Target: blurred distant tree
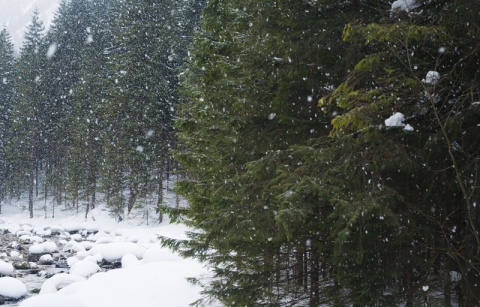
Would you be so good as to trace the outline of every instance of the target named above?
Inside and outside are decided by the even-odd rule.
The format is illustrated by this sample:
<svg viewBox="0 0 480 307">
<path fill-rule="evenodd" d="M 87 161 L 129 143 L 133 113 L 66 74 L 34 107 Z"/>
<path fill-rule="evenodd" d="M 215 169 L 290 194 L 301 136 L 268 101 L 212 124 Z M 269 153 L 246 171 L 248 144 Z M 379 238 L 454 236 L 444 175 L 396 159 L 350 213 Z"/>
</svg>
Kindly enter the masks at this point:
<svg viewBox="0 0 480 307">
<path fill-rule="evenodd" d="M 12 165 L 12 181 L 18 194 L 28 190 L 30 217 L 33 217 L 33 205 L 34 189 L 38 186 L 39 172 L 42 162 L 45 157 L 45 144 L 44 140 L 46 113 L 45 93 L 42 86 L 43 79 L 45 75 L 45 57 L 42 48 L 44 27 L 39 18 L 39 12 L 35 11 L 30 25 L 28 26 L 18 62 L 18 76 L 16 83 L 18 94 L 12 114 L 11 136 L 8 153 L 9 161 Z"/>
<path fill-rule="evenodd" d="M 14 50 L 10 35 L 4 27 L 0 33 L 0 201 L 1 203 L 6 196 L 8 191 L 9 164 L 7 161 L 7 143 L 10 138 L 11 114 L 15 96 L 15 89 L 14 85 L 15 79 L 15 65 Z"/>
</svg>

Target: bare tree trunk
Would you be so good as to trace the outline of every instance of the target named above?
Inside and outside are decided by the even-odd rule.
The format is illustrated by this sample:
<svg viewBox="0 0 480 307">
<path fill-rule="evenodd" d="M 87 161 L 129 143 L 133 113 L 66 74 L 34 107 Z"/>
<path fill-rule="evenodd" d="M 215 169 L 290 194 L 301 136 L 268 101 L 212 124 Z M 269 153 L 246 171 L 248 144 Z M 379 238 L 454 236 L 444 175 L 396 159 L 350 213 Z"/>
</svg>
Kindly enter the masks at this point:
<svg viewBox="0 0 480 307">
<path fill-rule="evenodd" d="M 444 296 L 444 306 L 447 307 L 452 307 L 451 300 L 451 283 L 450 274 L 449 261 L 448 257 L 444 257 L 444 290 L 443 288 Z"/>
<path fill-rule="evenodd" d="M 319 304 L 320 299 L 319 274 L 319 258 L 316 249 L 312 245 L 311 250 L 311 261 L 310 267 L 311 271 L 310 290 L 311 295 L 310 300 L 310 304 L 308 304 L 312 307 L 320 305 Z"/>
<path fill-rule="evenodd" d="M 96 200 L 96 176 L 93 177 L 92 190 L 92 194 L 91 205 L 91 209 L 94 209 L 95 208 Z"/>
<path fill-rule="evenodd" d="M 33 165 L 29 175 L 29 207 L 30 218 L 33 218 L 33 203 L 34 185 L 34 176 Z"/>
<path fill-rule="evenodd" d="M 85 221 L 87 221 L 88 216 L 90 209 L 90 200 L 88 196 L 87 197 L 87 201 L 85 213 Z"/>
<path fill-rule="evenodd" d="M 158 185 L 158 194 L 157 205 L 157 209 L 159 213 L 159 223 L 162 223 L 163 221 L 163 213 L 161 209 L 160 208 L 163 202 L 163 176 L 164 166 L 164 162 L 163 157 L 159 163 Z"/>
<path fill-rule="evenodd" d="M 294 276 L 296 284 L 297 287 L 301 287 L 303 285 L 304 279 L 304 247 L 298 247 L 296 251 L 295 252 L 295 260 L 294 271 L 295 269 Z"/>
<path fill-rule="evenodd" d="M 129 197 L 127 211 L 129 215 L 130 213 L 133 208 L 134 204 L 135 204 L 138 193 L 138 188 L 136 185 L 132 185 L 130 188 L 130 193 Z"/>
<path fill-rule="evenodd" d="M 38 163 L 35 163 L 35 177 L 34 181 L 35 193 L 35 197 L 38 197 L 39 192 L 38 191 L 38 178 L 39 174 Z"/>
</svg>

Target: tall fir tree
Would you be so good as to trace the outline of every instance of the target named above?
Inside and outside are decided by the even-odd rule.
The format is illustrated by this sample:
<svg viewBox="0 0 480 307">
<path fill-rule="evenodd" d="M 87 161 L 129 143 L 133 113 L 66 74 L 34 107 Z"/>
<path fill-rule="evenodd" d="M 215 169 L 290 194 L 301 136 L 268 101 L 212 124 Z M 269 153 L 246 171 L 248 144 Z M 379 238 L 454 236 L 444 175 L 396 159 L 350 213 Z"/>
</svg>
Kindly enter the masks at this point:
<svg viewBox="0 0 480 307">
<path fill-rule="evenodd" d="M 395 303 L 413 306 L 425 301 L 432 305 L 452 306 L 453 292 L 461 305 L 474 306 L 478 303 L 478 287 L 480 251 L 478 202 L 479 190 L 473 183 L 478 166 L 478 107 L 479 45 L 474 39 L 479 33 L 478 2 L 416 1 L 412 7 L 392 6 L 389 17 L 380 23 L 363 24 L 352 22 L 345 28 L 344 39 L 365 51 L 365 55 L 334 93 L 320 102 L 326 110 L 337 110 L 338 114 L 332 121 L 332 135 L 336 140 L 351 139 L 356 145 L 348 156 L 351 171 L 357 178 L 356 187 L 350 188 L 361 198 L 376 194 L 376 200 L 366 203 L 344 199 L 344 205 L 336 207 L 335 217 L 338 230 L 343 234 L 336 239 L 337 265 L 340 281 L 351 293 L 350 300 L 359 305 L 369 305 L 381 302 L 385 297 L 380 293 L 389 293 Z M 387 220 L 392 220 L 390 230 L 379 228 Z M 366 244 L 382 238 L 383 243 L 372 246 Z M 459 11 L 463 12 L 461 23 L 456 16 Z M 436 298 L 434 292 L 443 293 L 443 298 Z M 364 273 L 373 267 L 377 268 L 374 273 Z M 419 283 L 429 285 L 420 288 Z"/>
<path fill-rule="evenodd" d="M 109 137 L 105 143 L 106 160 L 104 170 L 104 186 L 111 190 L 111 203 L 114 210 L 121 210 L 125 207 L 129 213 L 136 203 L 140 203 L 147 194 L 155 193 L 157 197 L 156 207 L 163 203 L 163 184 L 170 160 L 169 150 L 173 142 L 172 117 L 178 96 L 177 91 L 177 74 L 185 53 L 185 44 L 184 31 L 190 23 L 180 20 L 182 13 L 179 1 L 161 1 L 131 0 L 126 2 L 126 6 L 119 19 L 119 31 L 117 35 L 118 48 L 112 58 L 112 64 L 116 72 L 111 87 L 111 96 L 104 105 L 106 123 Z M 123 189 L 128 189 L 128 200 L 123 199 Z"/>
<path fill-rule="evenodd" d="M 75 121 L 74 116 L 74 90 L 79 81 L 83 62 L 82 57 L 86 54 L 82 51 L 87 47 L 94 18 L 93 14 L 92 1 L 83 1 L 73 0 L 71 1 L 62 1 L 53 21 L 52 26 L 45 39 L 46 56 L 48 60 L 47 72 L 45 89 L 48 93 L 48 106 L 50 110 L 47 133 L 48 153 L 48 159 L 45 163 L 45 169 L 47 173 L 47 183 L 45 187 L 46 195 L 50 189 L 58 204 L 62 202 L 67 192 L 68 162 L 69 164 L 68 150 L 72 141 L 72 126 Z M 79 197 L 73 198 L 75 204 Z"/>
<path fill-rule="evenodd" d="M 329 119 L 317 109 L 316 101 L 339 83 L 354 55 L 349 52 L 339 38 L 344 23 L 352 16 L 360 17 L 372 13 L 368 5 L 356 8 L 350 3 L 323 1 L 317 3 L 284 1 L 269 3 L 231 1 L 227 2 L 209 2 L 204 12 L 201 31 L 195 40 L 190 61 L 183 83 L 186 99 L 177 122 L 181 144 L 186 147 L 180 149 L 177 156 L 181 164 L 190 175 L 190 179 L 179 184 L 179 190 L 191 203 L 183 213 L 188 223 L 203 232 L 191 234 L 191 241 L 185 243 L 184 255 L 195 255 L 214 267 L 215 279 L 206 288 L 207 297 L 212 296 L 227 305 L 271 305 L 320 304 L 321 278 L 328 279 L 330 268 L 325 262 L 331 247 L 327 220 L 319 221 L 320 216 L 329 214 L 331 204 L 321 201 L 327 192 L 318 187 L 319 181 L 314 178 L 303 179 L 301 172 L 296 175 L 294 169 L 310 160 L 308 145 L 319 139 L 326 141 L 329 129 Z M 293 158 L 294 149 L 305 156 Z"/>
<path fill-rule="evenodd" d="M 45 58 L 42 48 L 44 27 L 39 17 L 39 12 L 35 9 L 30 25 L 28 26 L 18 62 L 18 71 L 17 86 L 18 96 L 13 109 L 11 131 L 11 139 L 9 145 L 9 159 L 12 164 L 12 178 L 15 190 L 18 195 L 28 190 L 28 208 L 31 219 L 33 216 L 33 200 L 39 180 L 39 170 L 45 155 L 44 134 L 46 130 L 45 124 L 47 113 L 45 107 L 45 97 L 42 85 L 44 76 Z"/>
<path fill-rule="evenodd" d="M 110 62 L 110 50 L 115 44 L 114 34 L 116 26 L 115 18 L 121 10 L 121 1 L 92 1 L 91 8 L 95 17 L 92 25 L 88 31 L 87 44 L 82 52 L 82 68 L 80 72 L 80 79 L 74 88 L 72 126 L 72 141 L 69 145 L 68 152 L 68 189 L 73 195 L 87 203 L 85 212 L 87 216 L 90 210 L 95 207 L 97 196 L 97 187 L 101 182 L 101 172 L 104 146 L 103 142 L 106 138 L 102 107 L 103 103 L 109 98 L 108 85 L 112 74 Z"/>
<path fill-rule="evenodd" d="M 7 147 L 10 137 L 11 115 L 15 97 L 15 68 L 14 49 L 10 35 L 4 27 L 0 33 L 0 175 L 0 214 L 1 212 L 1 203 L 8 194 L 9 170 L 10 165 L 7 160 Z"/>
</svg>

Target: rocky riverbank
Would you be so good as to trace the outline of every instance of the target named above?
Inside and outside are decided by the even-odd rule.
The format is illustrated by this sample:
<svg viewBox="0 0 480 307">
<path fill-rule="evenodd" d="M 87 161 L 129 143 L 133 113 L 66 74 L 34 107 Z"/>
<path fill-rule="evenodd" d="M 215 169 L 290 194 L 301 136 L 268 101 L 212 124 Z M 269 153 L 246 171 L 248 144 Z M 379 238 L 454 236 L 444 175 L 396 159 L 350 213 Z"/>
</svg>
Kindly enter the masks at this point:
<svg viewBox="0 0 480 307">
<path fill-rule="evenodd" d="M 60 226 L 34 227 L 28 224 L 16 225 L 8 224 L 0 219 L 0 281 L 7 284 L 0 291 L 0 305 L 16 306 L 26 298 L 41 293 L 48 293 L 55 292 L 73 282 L 88 279 L 92 274 L 121 267 L 121 258 L 127 254 L 132 254 L 137 260 L 142 258 L 147 246 L 153 241 L 127 238 L 115 233 L 106 232 L 88 224 L 70 226 L 66 228 Z M 26 293 L 22 292 L 20 284 L 25 285 Z"/>
</svg>

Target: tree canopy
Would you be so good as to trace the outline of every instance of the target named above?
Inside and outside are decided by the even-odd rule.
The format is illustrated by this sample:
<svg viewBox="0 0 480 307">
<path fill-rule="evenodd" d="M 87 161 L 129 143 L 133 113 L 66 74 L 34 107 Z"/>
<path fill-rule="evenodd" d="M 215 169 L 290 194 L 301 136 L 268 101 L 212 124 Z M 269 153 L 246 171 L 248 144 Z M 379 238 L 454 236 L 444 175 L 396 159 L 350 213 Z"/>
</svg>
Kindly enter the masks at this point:
<svg viewBox="0 0 480 307">
<path fill-rule="evenodd" d="M 189 209 L 175 212 L 188 224 L 200 230 L 182 242 L 164 241 L 189 256 L 199 257 L 214 267 L 214 277 L 205 284 L 206 300 L 213 297 L 226 305 L 379 305 L 402 304 L 412 306 L 422 303 L 451 306 L 454 298 L 466 305 L 475 305 L 478 300 L 479 257 L 478 160 L 479 45 L 475 40 L 479 31 L 478 4 L 474 1 L 397 1 L 391 4 L 374 1 L 333 2 L 329 1 L 226 2 L 210 1 L 203 13 L 202 26 L 195 39 L 189 64 L 182 81 L 184 100 L 177 122 L 181 146 L 176 156 L 190 177 L 179 185 L 179 190 L 189 201 Z M 457 11 L 465 12 L 460 22 Z"/>
</svg>

